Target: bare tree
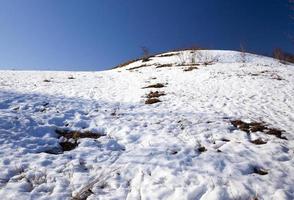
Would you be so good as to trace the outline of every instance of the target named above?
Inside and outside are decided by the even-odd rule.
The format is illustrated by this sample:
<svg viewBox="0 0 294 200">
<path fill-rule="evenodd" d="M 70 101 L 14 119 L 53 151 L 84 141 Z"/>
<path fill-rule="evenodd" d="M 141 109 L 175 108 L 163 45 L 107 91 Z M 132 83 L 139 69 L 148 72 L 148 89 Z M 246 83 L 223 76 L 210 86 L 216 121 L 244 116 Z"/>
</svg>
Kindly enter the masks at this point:
<svg viewBox="0 0 294 200">
<path fill-rule="evenodd" d="M 247 61 L 246 54 L 246 51 L 244 46 L 241 42 L 240 44 L 240 60 L 244 65 Z"/>
<path fill-rule="evenodd" d="M 275 48 L 273 51 L 273 56 L 274 58 L 279 60 L 283 60 L 283 52 L 281 48 Z"/>
<path fill-rule="evenodd" d="M 142 46 L 141 49 L 143 54 L 142 58 L 142 62 L 150 61 L 149 60 L 150 56 L 150 52 L 148 48 L 144 46 Z"/>
</svg>

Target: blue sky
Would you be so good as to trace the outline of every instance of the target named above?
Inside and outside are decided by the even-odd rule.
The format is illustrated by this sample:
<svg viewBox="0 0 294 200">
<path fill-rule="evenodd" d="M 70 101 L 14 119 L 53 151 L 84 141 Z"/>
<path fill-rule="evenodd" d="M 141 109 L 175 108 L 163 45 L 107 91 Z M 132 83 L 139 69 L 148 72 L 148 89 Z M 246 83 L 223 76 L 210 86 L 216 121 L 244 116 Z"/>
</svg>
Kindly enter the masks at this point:
<svg viewBox="0 0 294 200">
<path fill-rule="evenodd" d="M 270 54 L 275 47 L 280 47 L 291 53 L 294 53 L 294 46 L 289 42 L 286 33 L 294 33 L 294 22 L 289 19 L 287 0 L 143 0 L 0 0 L 0 69 L 28 69 L 51 70 L 101 70 L 108 69 L 124 61 L 140 56 L 141 52 L 140 46 L 147 46 L 151 52 L 159 52 L 196 45 L 214 49 L 239 49 L 241 42 L 248 50 L 262 54 Z"/>
</svg>

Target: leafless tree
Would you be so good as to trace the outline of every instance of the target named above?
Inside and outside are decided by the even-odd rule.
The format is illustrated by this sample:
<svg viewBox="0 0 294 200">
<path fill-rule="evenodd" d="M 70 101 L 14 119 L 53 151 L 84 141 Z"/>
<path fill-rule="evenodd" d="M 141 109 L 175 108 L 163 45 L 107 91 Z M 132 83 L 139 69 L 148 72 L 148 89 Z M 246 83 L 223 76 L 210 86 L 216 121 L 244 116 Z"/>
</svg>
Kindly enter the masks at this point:
<svg viewBox="0 0 294 200">
<path fill-rule="evenodd" d="M 144 46 L 141 47 L 141 48 L 143 56 L 142 57 L 142 61 L 144 62 L 149 61 L 150 56 L 150 52 L 148 48 Z"/>
<path fill-rule="evenodd" d="M 242 60 L 240 60 L 244 65 L 247 61 L 246 54 L 246 51 L 244 46 L 241 42 L 240 44 L 240 59 Z"/>
<path fill-rule="evenodd" d="M 283 53 L 282 49 L 278 48 L 275 48 L 273 51 L 273 57 L 279 60 L 283 60 Z"/>
</svg>

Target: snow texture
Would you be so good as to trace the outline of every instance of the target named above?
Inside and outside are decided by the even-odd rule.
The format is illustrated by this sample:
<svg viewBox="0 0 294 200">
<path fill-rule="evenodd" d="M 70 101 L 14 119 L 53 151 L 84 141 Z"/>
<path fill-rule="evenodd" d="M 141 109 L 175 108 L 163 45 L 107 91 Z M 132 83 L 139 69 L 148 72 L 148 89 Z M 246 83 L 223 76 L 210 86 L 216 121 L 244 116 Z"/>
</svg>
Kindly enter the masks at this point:
<svg viewBox="0 0 294 200">
<path fill-rule="evenodd" d="M 271 58 L 231 51 L 194 51 L 171 52 L 151 57 L 148 62 L 137 61 L 126 66 L 107 71 L 97 72 L 56 72 L 34 71 L 0 71 L 0 199 L 89 199 L 125 199 L 130 200 L 143 199 L 199 199 L 203 200 L 248 199 L 294 199 L 294 65 L 284 64 Z M 63 138 L 59 138 L 56 129 L 97 133 L 103 135 L 97 139 L 89 138 L 81 138 L 77 140 L 78 146 L 70 151 L 60 151 L 60 143 Z M 231 121 L 239 119 L 246 122 L 263 122 L 267 127 L 283 130 L 284 139 L 260 132 L 248 133 L 233 126 Z M 158 98 L 161 102 L 145 105 L 146 95 L 151 91 L 165 92 Z M 163 88 L 143 88 L 156 83 L 164 84 Z M 256 145 L 250 141 L 260 138 L 267 144 Z M 256 169 L 262 169 L 266 175 L 256 174 Z"/>
</svg>

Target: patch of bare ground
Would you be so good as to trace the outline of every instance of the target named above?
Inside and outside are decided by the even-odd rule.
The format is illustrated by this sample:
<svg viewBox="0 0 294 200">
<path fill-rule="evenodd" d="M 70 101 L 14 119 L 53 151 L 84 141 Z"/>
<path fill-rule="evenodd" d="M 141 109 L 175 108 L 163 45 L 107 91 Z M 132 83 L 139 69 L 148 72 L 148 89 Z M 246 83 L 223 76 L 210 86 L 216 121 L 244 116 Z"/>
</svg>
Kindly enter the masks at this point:
<svg viewBox="0 0 294 200">
<path fill-rule="evenodd" d="M 148 86 L 144 87 L 143 88 L 143 89 L 152 88 L 161 88 L 165 87 L 165 85 L 161 83 L 155 83 L 157 84 L 152 84 Z"/>
<path fill-rule="evenodd" d="M 198 63 L 183 63 L 175 65 L 178 66 L 188 66 L 189 67 L 200 66 L 200 64 Z"/>
<path fill-rule="evenodd" d="M 288 139 L 284 136 L 282 136 L 282 135 L 284 131 L 274 128 L 271 128 L 267 130 L 266 134 L 271 135 L 273 135 L 281 139 L 283 139 L 287 140 Z"/>
<path fill-rule="evenodd" d="M 255 140 L 250 141 L 252 142 L 251 143 L 258 145 L 266 144 L 267 142 L 259 138 Z"/>
<path fill-rule="evenodd" d="M 190 66 L 190 67 L 184 69 L 183 71 L 186 72 L 191 71 L 197 69 L 198 69 L 198 67 L 194 67 Z"/>
<path fill-rule="evenodd" d="M 282 130 L 274 128 L 270 128 L 265 125 L 265 123 L 261 122 L 255 122 L 247 123 L 241 120 L 232 120 L 231 123 L 234 127 L 238 129 L 246 132 L 250 134 L 252 132 L 262 132 L 265 134 L 269 135 L 273 135 L 277 137 L 278 138 L 286 140 L 288 139 L 284 136 L 281 135 L 285 132 Z"/>
<path fill-rule="evenodd" d="M 197 148 L 198 152 L 202 153 L 208 150 L 203 146 L 201 146 Z"/>
<path fill-rule="evenodd" d="M 57 129 L 56 132 L 60 137 L 63 137 L 67 139 L 74 139 L 76 140 L 82 138 L 91 138 L 96 139 L 104 135 L 105 134 L 99 133 L 95 133 L 88 131 L 82 132 L 78 131 L 74 131 L 59 129 Z"/>
<path fill-rule="evenodd" d="M 262 168 L 258 167 L 253 167 L 253 173 L 261 175 L 267 175 L 268 173 L 268 171 Z"/>
<path fill-rule="evenodd" d="M 230 140 L 225 138 L 222 138 L 221 141 L 226 142 L 230 142 Z"/>
<path fill-rule="evenodd" d="M 269 77 L 271 79 L 277 80 L 281 81 L 279 80 L 284 80 L 284 78 L 283 78 L 275 72 L 271 72 L 267 70 L 265 70 L 258 72 L 254 73 L 250 73 L 247 75 L 254 76 L 262 76 Z"/>
<path fill-rule="evenodd" d="M 160 68 L 171 67 L 174 65 L 172 64 L 161 64 L 157 66 L 156 67 L 156 68 Z"/>
<path fill-rule="evenodd" d="M 151 91 L 148 95 L 147 93 L 147 98 L 157 98 L 161 96 L 164 96 L 165 94 L 166 93 L 157 91 L 153 92 Z"/>
<path fill-rule="evenodd" d="M 166 53 L 168 54 L 163 54 L 156 56 L 159 57 L 168 57 L 172 56 L 179 55 L 179 53 Z"/>
<path fill-rule="evenodd" d="M 161 102 L 159 99 L 155 98 L 148 98 L 145 102 L 145 104 L 152 104 L 156 103 Z"/>
<path fill-rule="evenodd" d="M 130 71 L 133 70 L 145 67 L 149 66 L 151 65 L 144 64 L 139 66 L 138 66 L 127 69 L 128 70 Z"/>
<path fill-rule="evenodd" d="M 104 134 L 102 133 L 95 133 L 88 131 L 83 132 L 75 130 L 75 131 L 60 129 L 58 129 L 54 131 L 57 133 L 59 140 L 60 138 L 59 146 L 60 144 L 60 149 L 53 149 L 46 151 L 46 153 L 55 154 L 59 154 L 64 152 L 65 151 L 70 151 L 74 149 L 79 145 L 78 140 L 82 138 L 88 138 L 97 139 L 102 136 L 104 136 Z"/>
</svg>

